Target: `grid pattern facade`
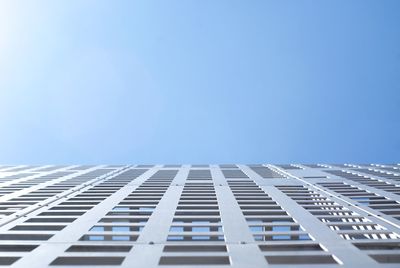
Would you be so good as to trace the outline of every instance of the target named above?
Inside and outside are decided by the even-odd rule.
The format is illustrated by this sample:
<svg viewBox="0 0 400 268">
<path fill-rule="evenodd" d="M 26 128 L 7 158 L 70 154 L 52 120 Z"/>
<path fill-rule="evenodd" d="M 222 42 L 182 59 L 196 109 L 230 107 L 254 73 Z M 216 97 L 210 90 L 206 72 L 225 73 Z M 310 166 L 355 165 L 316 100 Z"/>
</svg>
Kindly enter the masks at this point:
<svg viewBox="0 0 400 268">
<path fill-rule="evenodd" d="M 0 166 L 0 265 L 7 267 L 130 267 L 269 267 L 400 267 L 400 164 L 292 164 L 272 165 L 268 164 L 246 165 L 225 164 L 221 165 L 126 165 Z"/>
</svg>

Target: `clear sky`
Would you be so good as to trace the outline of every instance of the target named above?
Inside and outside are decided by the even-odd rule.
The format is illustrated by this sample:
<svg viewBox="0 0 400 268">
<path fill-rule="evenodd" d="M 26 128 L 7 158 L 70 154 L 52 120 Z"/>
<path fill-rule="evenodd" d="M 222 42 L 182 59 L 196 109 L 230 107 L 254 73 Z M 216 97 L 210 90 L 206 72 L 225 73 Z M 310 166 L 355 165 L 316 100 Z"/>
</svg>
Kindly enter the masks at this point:
<svg viewBox="0 0 400 268">
<path fill-rule="evenodd" d="M 77 163 L 234 163 L 343 162 L 400 162 L 400 0 L 277 1 L 191 0 L 167 1 L 90 1 L 86 0 L 34 1 L 2 0 L 0 4 L 0 163 L 8 164 Z"/>
</svg>

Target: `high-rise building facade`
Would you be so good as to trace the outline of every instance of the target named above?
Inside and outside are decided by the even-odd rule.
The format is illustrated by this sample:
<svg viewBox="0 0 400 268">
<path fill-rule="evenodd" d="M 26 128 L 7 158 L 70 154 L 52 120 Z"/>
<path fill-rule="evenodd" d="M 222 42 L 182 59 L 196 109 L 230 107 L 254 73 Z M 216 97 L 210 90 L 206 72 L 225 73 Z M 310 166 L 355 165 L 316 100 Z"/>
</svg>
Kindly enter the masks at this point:
<svg viewBox="0 0 400 268">
<path fill-rule="evenodd" d="M 221 165 L 123 165 L 23 166 L 0 166 L 0 266 L 27 268 L 62 267 L 223 267 L 400 267 L 400 164 L 295 164 L 275 165 L 265 164 L 243 165 L 225 164 Z"/>
</svg>

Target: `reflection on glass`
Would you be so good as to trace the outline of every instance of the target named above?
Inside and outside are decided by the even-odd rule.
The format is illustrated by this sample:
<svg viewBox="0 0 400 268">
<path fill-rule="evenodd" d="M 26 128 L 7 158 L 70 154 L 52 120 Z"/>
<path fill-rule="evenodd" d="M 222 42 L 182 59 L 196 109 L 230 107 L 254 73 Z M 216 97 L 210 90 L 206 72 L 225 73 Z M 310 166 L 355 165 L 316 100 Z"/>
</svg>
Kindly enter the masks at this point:
<svg viewBox="0 0 400 268">
<path fill-rule="evenodd" d="M 115 241 L 129 241 L 130 239 L 130 237 L 128 236 L 112 236 L 112 240 Z"/>
<path fill-rule="evenodd" d="M 94 232 L 103 232 L 104 231 L 104 227 L 102 226 L 96 226 L 92 227 L 89 231 Z"/>
<path fill-rule="evenodd" d="M 127 226 L 113 226 L 112 229 L 112 231 L 117 232 L 129 232 L 130 230 L 131 229 Z"/>
<path fill-rule="evenodd" d="M 173 226 L 171 227 L 170 228 L 170 232 L 183 232 L 184 230 L 184 228 L 180 226 Z"/>
<path fill-rule="evenodd" d="M 182 236 L 173 236 L 169 235 L 167 239 L 167 241 L 179 241 L 184 239 L 184 237 Z"/>
<path fill-rule="evenodd" d="M 129 209 L 129 207 L 115 207 L 111 210 L 116 211 L 128 211 Z"/>
<path fill-rule="evenodd" d="M 104 236 L 99 236 L 91 235 L 86 237 L 88 237 L 87 241 L 88 240 L 93 241 L 102 241 L 104 240 Z"/>
</svg>

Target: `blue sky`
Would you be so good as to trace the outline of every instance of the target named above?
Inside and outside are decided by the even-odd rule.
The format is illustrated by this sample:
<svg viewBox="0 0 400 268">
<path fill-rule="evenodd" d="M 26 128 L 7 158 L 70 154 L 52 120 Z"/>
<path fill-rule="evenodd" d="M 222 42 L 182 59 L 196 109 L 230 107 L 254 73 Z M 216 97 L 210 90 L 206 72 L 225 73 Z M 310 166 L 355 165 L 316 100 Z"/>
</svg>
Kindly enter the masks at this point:
<svg viewBox="0 0 400 268">
<path fill-rule="evenodd" d="M 221 0 L 177 1 L 25 1 L 3 0 L 0 4 L 0 163 L 196 163 L 381 162 L 400 162 L 400 1 L 225 1 Z"/>
</svg>

